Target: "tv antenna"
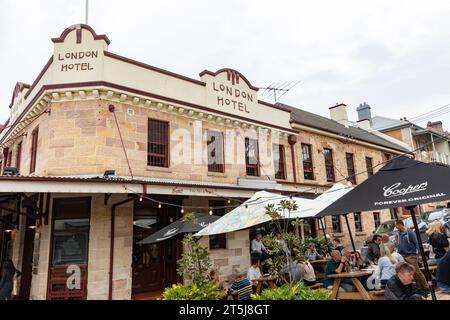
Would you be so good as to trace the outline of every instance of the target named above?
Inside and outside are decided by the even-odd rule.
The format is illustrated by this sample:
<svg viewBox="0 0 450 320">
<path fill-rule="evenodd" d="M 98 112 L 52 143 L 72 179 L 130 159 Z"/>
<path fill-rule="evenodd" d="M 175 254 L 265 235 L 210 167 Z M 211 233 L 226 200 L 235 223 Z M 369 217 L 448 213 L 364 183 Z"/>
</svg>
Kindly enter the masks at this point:
<svg viewBox="0 0 450 320">
<path fill-rule="evenodd" d="M 297 84 L 301 82 L 301 80 L 298 81 L 274 82 L 267 87 L 262 87 L 258 89 L 264 89 L 263 93 L 262 94 L 270 98 L 273 97 L 274 99 L 274 103 L 277 103 L 277 99 L 279 99 L 283 96 L 289 91 L 294 88 Z M 277 92 L 282 92 L 281 95 L 277 96 Z"/>
</svg>

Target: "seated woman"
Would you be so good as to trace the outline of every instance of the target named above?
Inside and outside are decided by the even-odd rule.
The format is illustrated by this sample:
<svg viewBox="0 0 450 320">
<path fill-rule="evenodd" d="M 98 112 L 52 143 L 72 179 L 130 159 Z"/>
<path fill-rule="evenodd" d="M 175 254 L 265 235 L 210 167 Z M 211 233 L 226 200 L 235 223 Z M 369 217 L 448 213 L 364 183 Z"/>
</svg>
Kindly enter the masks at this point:
<svg viewBox="0 0 450 320">
<path fill-rule="evenodd" d="M 222 290 L 224 294 L 222 298 L 222 300 L 226 300 L 228 296 L 229 287 L 227 282 L 226 281 L 222 281 L 222 283 L 219 278 L 219 273 L 217 269 L 212 269 L 210 272 L 210 277 L 213 282 L 218 288 Z"/>
<path fill-rule="evenodd" d="M 380 247 L 380 257 L 378 261 L 378 265 L 380 274 L 380 277 L 381 289 L 385 289 L 386 284 L 390 278 L 391 279 L 395 274 L 395 265 L 400 262 L 396 259 L 396 258 L 392 256 L 390 251 L 387 245 L 385 244 L 381 244 Z"/>
<path fill-rule="evenodd" d="M 248 280 L 252 283 L 253 293 L 255 293 L 258 282 L 257 279 L 263 278 L 262 277 L 262 276 L 260 268 L 260 262 L 258 258 L 256 257 L 251 257 L 251 265 L 248 270 L 247 272 L 247 276 Z"/>
<path fill-rule="evenodd" d="M 233 270 L 233 274 L 234 280 L 231 286 L 230 291 L 232 295 L 237 294 L 237 299 L 240 300 L 249 300 L 251 299 L 250 295 L 252 294 L 252 285 L 250 281 L 246 276 L 247 276 L 245 272 L 242 272 L 240 268 L 236 267 Z"/>
<path fill-rule="evenodd" d="M 323 258 L 323 256 L 318 253 L 316 248 L 316 244 L 315 243 L 311 243 L 309 246 L 309 248 L 306 252 L 306 256 L 308 260 L 312 261 L 319 260 Z"/>
<path fill-rule="evenodd" d="M 316 279 L 315 272 L 313 267 L 309 261 L 305 261 L 300 263 L 303 273 L 303 281 L 306 286 L 311 286 L 315 284 L 316 283 Z"/>
</svg>

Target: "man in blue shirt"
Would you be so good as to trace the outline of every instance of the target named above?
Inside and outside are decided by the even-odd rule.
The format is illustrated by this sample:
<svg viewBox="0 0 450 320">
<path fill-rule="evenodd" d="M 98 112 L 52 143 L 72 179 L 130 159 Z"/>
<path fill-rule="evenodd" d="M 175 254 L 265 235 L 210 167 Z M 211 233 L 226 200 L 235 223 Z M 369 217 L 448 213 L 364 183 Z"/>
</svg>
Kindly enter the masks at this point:
<svg viewBox="0 0 450 320">
<path fill-rule="evenodd" d="M 334 278 L 329 277 L 330 274 L 335 274 L 345 272 L 350 272 L 350 266 L 347 257 L 342 255 L 340 251 L 334 249 L 331 253 L 332 259 L 327 262 L 325 270 L 324 279 L 324 284 L 327 289 L 332 289 L 334 284 Z M 339 291 L 344 291 L 351 292 L 353 289 L 352 281 L 348 278 L 342 279 Z"/>
<path fill-rule="evenodd" d="M 398 242 L 398 247 L 397 249 L 398 253 L 402 255 L 406 262 L 407 262 L 413 266 L 415 270 L 414 274 L 414 278 L 417 284 L 424 290 L 429 290 L 428 284 L 425 277 L 421 271 L 418 263 L 419 257 L 418 258 L 419 246 L 418 241 L 414 231 L 407 229 L 402 221 L 399 220 L 396 222 L 396 226 L 399 231 Z"/>
</svg>

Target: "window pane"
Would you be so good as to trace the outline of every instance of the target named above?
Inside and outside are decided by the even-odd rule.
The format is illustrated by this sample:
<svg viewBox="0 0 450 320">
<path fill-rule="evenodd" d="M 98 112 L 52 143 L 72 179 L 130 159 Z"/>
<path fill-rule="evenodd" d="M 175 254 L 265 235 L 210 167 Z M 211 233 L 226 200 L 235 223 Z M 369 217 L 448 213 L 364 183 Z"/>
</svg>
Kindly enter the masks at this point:
<svg viewBox="0 0 450 320">
<path fill-rule="evenodd" d="M 258 147 L 257 140 L 248 138 L 245 138 L 246 171 L 246 174 L 250 176 L 259 176 L 259 162 Z"/>
<path fill-rule="evenodd" d="M 368 157 L 366 157 L 366 168 L 368 176 L 369 177 L 373 175 L 373 169 L 372 158 Z"/>
<path fill-rule="evenodd" d="M 333 182 L 335 181 L 334 168 L 333 162 L 332 151 L 331 149 L 324 148 L 324 156 L 325 160 L 326 174 L 327 182 Z"/>
<path fill-rule="evenodd" d="M 352 182 L 353 185 L 356 185 L 356 173 L 354 167 L 354 163 L 353 154 L 349 153 L 346 153 L 346 160 L 347 164 L 348 176 L 347 181 L 348 181 Z"/>
<path fill-rule="evenodd" d="M 311 145 L 307 144 L 302 144 L 302 153 L 303 165 L 304 179 L 309 180 L 314 180 L 313 164 L 312 160 L 311 149 Z"/>
<path fill-rule="evenodd" d="M 284 146 L 282 145 L 277 144 L 273 144 L 273 149 L 272 147 L 274 163 L 275 177 L 277 179 L 286 179 L 285 173 Z"/>
<path fill-rule="evenodd" d="M 363 230 L 362 226 L 361 213 L 354 213 L 355 230 L 358 232 L 362 232 Z"/>
<path fill-rule="evenodd" d="M 169 124 L 168 122 L 151 119 L 149 119 L 148 124 L 148 150 L 147 161 L 148 165 L 155 166 L 164 167 L 168 167 L 169 147 Z"/>
<path fill-rule="evenodd" d="M 82 264 L 87 264 L 88 248 L 88 241 L 89 219 L 65 219 L 63 220 L 56 220 L 54 227 L 54 238 L 53 261 L 53 265 Z"/>
<path fill-rule="evenodd" d="M 336 233 L 341 233 L 341 226 L 339 216 L 332 215 L 334 216 L 332 216 L 332 220 L 333 232 Z"/>
<path fill-rule="evenodd" d="M 208 171 L 213 172 L 224 172 L 224 167 L 223 144 L 223 134 L 220 132 L 208 130 L 207 133 L 207 144 L 208 166 Z"/>
</svg>

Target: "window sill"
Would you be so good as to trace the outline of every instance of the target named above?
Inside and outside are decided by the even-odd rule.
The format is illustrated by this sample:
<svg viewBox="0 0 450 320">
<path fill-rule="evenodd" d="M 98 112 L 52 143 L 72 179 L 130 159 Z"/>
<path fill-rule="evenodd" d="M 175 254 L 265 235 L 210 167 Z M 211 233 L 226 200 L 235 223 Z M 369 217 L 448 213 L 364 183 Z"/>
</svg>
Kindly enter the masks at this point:
<svg viewBox="0 0 450 320">
<path fill-rule="evenodd" d="M 222 177 L 226 178 L 227 176 L 228 175 L 224 172 L 209 172 L 208 170 L 207 175 L 207 176 Z"/>
<path fill-rule="evenodd" d="M 245 178 L 246 179 L 261 180 L 261 176 L 250 176 L 246 175 Z"/>
<path fill-rule="evenodd" d="M 343 238 L 344 237 L 344 233 L 333 233 L 333 237 L 338 238 Z"/>
<path fill-rule="evenodd" d="M 161 172 L 163 172 L 172 173 L 172 169 L 171 168 L 161 167 L 151 166 L 147 166 L 147 167 L 146 171 Z"/>
<path fill-rule="evenodd" d="M 354 233 L 357 235 L 355 236 L 363 236 L 367 235 L 367 233 L 363 231 L 359 232 Z"/>
<path fill-rule="evenodd" d="M 220 251 L 225 251 L 229 249 L 227 248 L 209 248 L 209 250 L 215 252 L 215 253 L 219 252 L 220 254 Z"/>
</svg>

